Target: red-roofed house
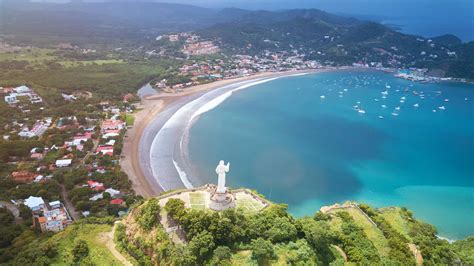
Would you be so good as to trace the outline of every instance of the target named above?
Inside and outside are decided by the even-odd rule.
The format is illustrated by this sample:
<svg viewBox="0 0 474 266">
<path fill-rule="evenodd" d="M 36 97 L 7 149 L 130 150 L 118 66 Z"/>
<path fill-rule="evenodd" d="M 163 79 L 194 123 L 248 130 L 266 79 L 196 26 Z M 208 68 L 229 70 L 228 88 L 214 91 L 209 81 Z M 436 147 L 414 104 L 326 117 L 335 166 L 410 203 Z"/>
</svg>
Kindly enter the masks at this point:
<svg viewBox="0 0 474 266">
<path fill-rule="evenodd" d="M 124 204 L 124 200 L 120 199 L 114 199 L 110 201 L 110 204 L 119 205 L 120 205 Z"/>
<path fill-rule="evenodd" d="M 80 142 L 85 142 L 93 137 L 91 132 L 87 132 L 83 135 L 77 135 L 73 137 L 73 141 L 72 141 L 74 146 L 80 145 L 82 143 Z"/>
<path fill-rule="evenodd" d="M 125 95 L 124 94 L 123 101 L 124 102 L 128 102 L 132 97 L 133 99 L 134 95 L 130 93 Z"/>
<path fill-rule="evenodd" d="M 14 172 L 11 174 L 13 180 L 17 182 L 25 183 L 29 183 L 34 181 L 37 175 L 38 174 L 35 174 L 25 170 L 22 171 Z"/>
<path fill-rule="evenodd" d="M 108 155 L 112 156 L 114 151 L 114 150 L 113 146 L 99 146 L 96 151 L 96 154 Z"/>
<path fill-rule="evenodd" d="M 90 188 L 91 188 L 97 191 L 101 191 L 105 190 L 103 183 L 95 182 L 97 181 L 88 180 L 87 182 Z"/>
<path fill-rule="evenodd" d="M 107 130 L 103 131 L 102 139 L 106 139 L 119 136 L 120 134 L 120 130 Z"/>
</svg>

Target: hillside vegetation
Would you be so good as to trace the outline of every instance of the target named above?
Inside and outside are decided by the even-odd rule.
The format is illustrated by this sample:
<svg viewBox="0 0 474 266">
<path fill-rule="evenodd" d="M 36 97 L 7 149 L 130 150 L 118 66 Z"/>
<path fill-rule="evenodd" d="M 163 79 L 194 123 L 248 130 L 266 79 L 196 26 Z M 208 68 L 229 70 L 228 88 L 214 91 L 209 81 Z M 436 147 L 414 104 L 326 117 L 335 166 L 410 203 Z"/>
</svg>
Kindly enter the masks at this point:
<svg viewBox="0 0 474 266">
<path fill-rule="evenodd" d="M 316 212 L 314 216 L 297 219 L 288 214 L 286 205 L 273 204 L 258 213 L 237 209 L 215 212 L 210 210 L 188 209 L 180 199 L 171 199 L 162 207 L 156 199 L 150 199 L 131 209 L 130 214 L 115 224 L 115 236 L 112 236 L 113 224 L 118 218 L 90 218 L 77 221 L 60 233 L 39 235 L 30 229 L 15 237 L 10 251 L 4 254 L 17 254 L 4 265 L 122 265 L 126 261 L 135 265 L 342 265 L 372 265 L 376 264 L 403 265 L 471 265 L 474 261 L 474 238 L 470 237 L 451 243 L 436 237 L 436 229 L 430 225 L 415 219 L 409 210 L 396 207 L 376 209 L 364 204 L 357 205 L 353 204 L 335 205 L 324 213 Z M 11 222 L 11 217 L 2 215 L 2 226 L 6 231 L 16 229 L 5 226 Z"/>
<path fill-rule="evenodd" d="M 422 262 L 428 265 L 469 263 L 474 257 L 472 250 L 472 238 L 450 244 L 445 240 L 437 239 L 435 227 L 415 219 L 409 210 L 397 208 L 374 209 L 367 205 L 349 204 L 333 208 L 325 213 L 317 212 L 314 216 L 296 219 L 289 214 L 285 205 L 274 204 L 258 213 L 249 213 L 241 209 L 229 210 L 219 213 L 208 210 L 187 209 L 182 201 L 178 199 L 169 200 L 163 209 L 156 199 L 151 199 L 132 211 L 117 229 L 116 239 L 121 250 L 131 256 L 141 265 L 152 265 L 158 263 L 178 265 L 319 265 L 352 263 L 361 264 L 375 264 L 414 265 Z M 171 223 L 178 227 L 162 227 Z"/>
</svg>

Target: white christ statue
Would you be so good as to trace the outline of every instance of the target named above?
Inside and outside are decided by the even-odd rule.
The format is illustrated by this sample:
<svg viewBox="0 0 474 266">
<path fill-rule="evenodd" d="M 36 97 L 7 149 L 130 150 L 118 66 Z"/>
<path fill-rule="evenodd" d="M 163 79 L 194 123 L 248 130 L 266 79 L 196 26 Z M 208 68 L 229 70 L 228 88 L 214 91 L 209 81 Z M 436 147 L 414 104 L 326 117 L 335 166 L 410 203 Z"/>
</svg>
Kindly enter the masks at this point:
<svg viewBox="0 0 474 266">
<path fill-rule="evenodd" d="M 221 160 L 216 168 L 216 172 L 218 175 L 218 184 L 216 192 L 219 193 L 224 193 L 226 192 L 225 181 L 226 177 L 226 173 L 229 172 L 230 164 L 231 163 L 227 163 L 227 165 L 225 165 L 223 160 Z"/>
</svg>

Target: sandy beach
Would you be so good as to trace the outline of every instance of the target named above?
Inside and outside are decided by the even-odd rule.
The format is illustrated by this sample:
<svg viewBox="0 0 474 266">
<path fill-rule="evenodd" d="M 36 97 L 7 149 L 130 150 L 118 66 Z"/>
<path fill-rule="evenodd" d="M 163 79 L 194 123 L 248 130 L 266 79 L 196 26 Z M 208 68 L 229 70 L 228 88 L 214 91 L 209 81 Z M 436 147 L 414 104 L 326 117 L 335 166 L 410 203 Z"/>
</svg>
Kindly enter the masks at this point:
<svg viewBox="0 0 474 266">
<path fill-rule="evenodd" d="M 135 114 L 135 121 L 133 127 L 128 129 L 124 141 L 124 145 L 122 154 L 121 165 L 123 170 L 129 177 L 137 194 L 147 197 L 155 196 L 166 190 L 175 189 L 178 187 L 183 187 L 183 182 L 177 177 L 169 172 L 171 168 L 175 171 L 175 165 L 170 165 L 174 162 L 166 153 L 155 155 L 153 159 L 154 163 L 152 171 L 151 158 L 152 146 L 156 136 L 172 116 L 184 106 L 189 103 L 212 91 L 226 89 L 230 90 L 240 86 L 264 79 L 275 78 L 299 74 L 324 72 L 329 70 L 324 69 L 316 70 L 296 71 L 276 73 L 262 73 L 255 75 L 217 81 L 211 83 L 199 85 L 187 88 L 185 91 L 176 93 L 159 93 L 144 97 L 141 104 L 139 112 Z M 174 138 L 159 145 L 164 144 L 172 148 L 177 145 L 177 140 L 182 138 L 176 134 L 182 133 L 180 132 L 166 132 Z M 159 146 L 158 152 L 166 149 Z M 161 163 L 162 165 L 156 166 L 156 163 Z"/>
</svg>

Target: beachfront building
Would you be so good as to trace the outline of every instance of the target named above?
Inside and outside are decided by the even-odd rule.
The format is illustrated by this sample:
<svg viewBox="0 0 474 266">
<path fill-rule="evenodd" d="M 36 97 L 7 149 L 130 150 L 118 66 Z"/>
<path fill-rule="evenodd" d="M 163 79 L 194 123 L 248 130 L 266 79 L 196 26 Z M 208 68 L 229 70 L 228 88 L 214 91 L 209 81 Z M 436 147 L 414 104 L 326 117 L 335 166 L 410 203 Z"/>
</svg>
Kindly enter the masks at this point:
<svg viewBox="0 0 474 266">
<path fill-rule="evenodd" d="M 102 132 L 103 133 L 108 130 L 121 130 L 125 128 L 126 127 L 126 123 L 120 120 L 114 120 L 110 119 L 102 122 L 101 128 Z"/>
<path fill-rule="evenodd" d="M 114 150 L 113 146 L 99 146 L 96 151 L 96 154 L 107 155 L 113 156 Z"/>
</svg>

